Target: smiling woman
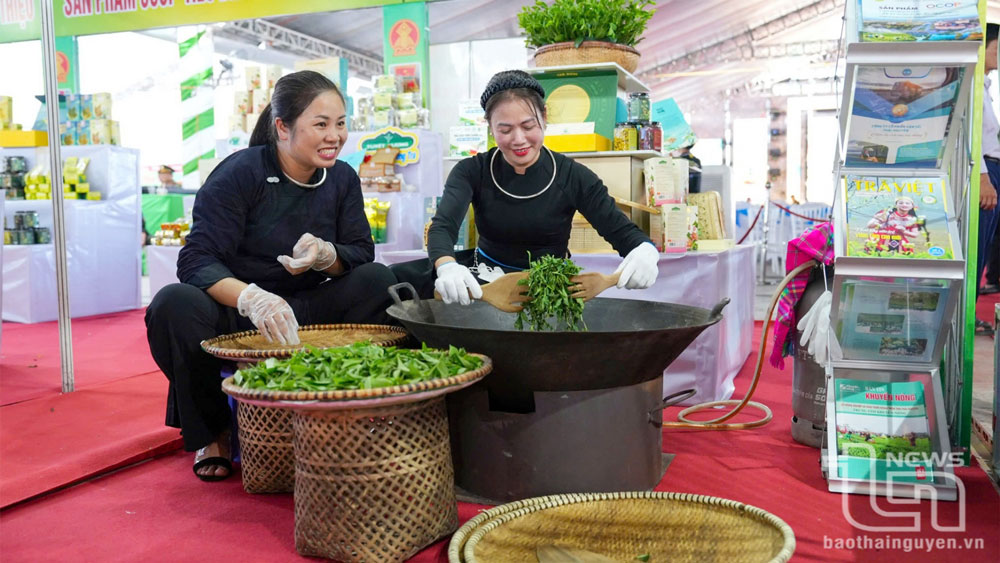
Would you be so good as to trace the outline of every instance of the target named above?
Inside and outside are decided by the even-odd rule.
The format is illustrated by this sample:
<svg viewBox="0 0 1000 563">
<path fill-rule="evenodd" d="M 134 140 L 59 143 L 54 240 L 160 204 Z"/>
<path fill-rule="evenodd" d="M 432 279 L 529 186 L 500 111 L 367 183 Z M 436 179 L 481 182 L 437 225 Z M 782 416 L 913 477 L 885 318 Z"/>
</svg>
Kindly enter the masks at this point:
<svg viewBox="0 0 1000 563">
<path fill-rule="evenodd" d="M 187 451 L 196 451 L 195 474 L 204 481 L 228 477 L 231 467 L 224 430 L 229 428 L 230 413 L 220 382 L 221 361 L 201 351 L 201 340 L 256 327 L 267 340 L 297 346 L 299 324 L 358 323 L 385 324 L 389 297 L 387 289 L 396 280 L 385 266 L 373 263 L 374 245 L 362 202 L 360 179 L 350 166 L 336 160 L 347 138 L 344 98 L 336 86 L 320 73 L 303 70 L 278 79 L 270 102 L 259 119 L 247 148 L 228 157 L 217 166 L 199 191 L 194 205 L 192 230 L 178 257 L 178 283 L 159 290 L 146 312 L 147 335 L 153 357 L 170 381 L 166 424 L 181 428 Z"/>
</svg>

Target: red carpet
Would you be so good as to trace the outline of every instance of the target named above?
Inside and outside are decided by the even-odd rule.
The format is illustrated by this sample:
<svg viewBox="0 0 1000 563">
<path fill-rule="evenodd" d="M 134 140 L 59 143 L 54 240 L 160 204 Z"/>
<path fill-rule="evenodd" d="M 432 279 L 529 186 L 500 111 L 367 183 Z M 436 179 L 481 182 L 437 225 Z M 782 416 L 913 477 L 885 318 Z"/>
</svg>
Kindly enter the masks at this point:
<svg viewBox="0 0 1000 563">
<path fill-rule="evenodd" d="M 159 372 L 150 355 L 145 335 L 144 309 L 72 320 L 72 331 L 76 390 L 143 373 Z M 61 392 L 61 365 L 58 327 L 56 322 L 25 324 L 5 322 L 2 328 L 3 349 L 0 353 L 0 405 L 6 405 Z"/>
<path fill-rule="evenodd" d="M 53 489 L 178 448 L 181 443 L 178 430 L 163 426 L 167 386 L 166 378 L 158 372 L 94 386 L 68 394 L 61 394 L 0 407 L 3 431 L 0 435 L 0 506 L 5 507 Z"/>
<path fill-rule="evenodd" d="M 247 495 L 236 478 L 220 483 L 202 483 L 192 476 L 190 454 L 178 452 L 0 511 L 0 550 L 5 561 L 185 561 L 202 560 L 301 561 L 294 548 L 294 515 L 292 495 Z M 797 540 L 796 561 L 995 561 L 1000 560 L 1000 502 L 985 473 L 976 467 L 957 470 L 966 490 L 966 529 L 964 533 L 936 532 L 931 528 L 931 504 L 927 500 L 910 509 L 919 510 L 922 533 L 862 532 L 851 527 L 842 512 L 842 495 L 827 492 L 820 470 L 818 450 L 796 444 L 789 436 L 791 369 L 780 372 L 767 367 L 755 397 L 773 409 L 775 419 L 762 429 L 725 432 L 668 429 L 664 438 L 664 451 L 677 454 L 658 490 L 693 492 L 729 498 L 756 505 L 781 517 L 795 530 Z M 905 544 L 892 548 L 838 549 L 834 543 L 866 535 L 869 541 L 883 541 L 889 536 L 910 542 L 932 537 L 962 543 L 967 538 L 984 540 L 982 550 L 950 550 Z M 850 496 L 847 503 L 852 515 L 867 525 L 885 525 L 885 518 L 875 516 L 865 497 Z M 447 540 L 441 540 L 412 559 L 419 562 L 446 561 Z M 958 522 L 959 503 L 941 503 L 938 521 L 952 526 Z M 753 367 L 749 360 L 737 382 L 737 397 L 747 388 Z M 459 513 L 463 522 L 474 515 L 479 507 L 460 503 Z"/>
</svg>

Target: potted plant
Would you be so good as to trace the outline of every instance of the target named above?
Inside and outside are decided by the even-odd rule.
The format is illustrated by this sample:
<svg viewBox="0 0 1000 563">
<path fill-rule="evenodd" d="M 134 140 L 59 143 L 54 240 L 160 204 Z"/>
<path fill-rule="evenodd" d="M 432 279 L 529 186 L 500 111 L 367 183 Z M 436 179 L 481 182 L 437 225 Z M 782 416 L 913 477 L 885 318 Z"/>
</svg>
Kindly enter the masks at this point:
<svg viewBox="0 0 1000 563">
<path fill-rule="evenodd" d="M 638 66 L 639 52 L 633 47 L 639 42 L 649 20 L 655 11 L 645 9 L 655 4 L 653 0 L 555 0 L 551 5 L 539 0 L 533 5 L 524 7 L 518 15 L 519 25 L 527 36 L 526 43 L 535 48 L 535 64 L 540 67 L 603 62 L 615 62 L 632 73 Z"/>
</svg>

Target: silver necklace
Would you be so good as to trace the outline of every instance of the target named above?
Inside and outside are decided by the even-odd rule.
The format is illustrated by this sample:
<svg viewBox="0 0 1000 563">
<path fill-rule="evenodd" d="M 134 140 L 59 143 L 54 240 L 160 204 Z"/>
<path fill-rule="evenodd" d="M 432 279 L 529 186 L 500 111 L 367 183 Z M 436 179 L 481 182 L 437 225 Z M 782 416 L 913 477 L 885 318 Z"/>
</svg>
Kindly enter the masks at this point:
<svg viewBox="0 0 1000 563">
<path fill-rule="evenodd" d="M 497 154 L 501 152 L 498 148 L 491 157 L 490 164 L 491 179 L 496 187 L 503 193 L 511 198 L 520 199 L 531 199 L 540 196 L 551 187 L 556 177 L 556 163 L 553 152 L 543 145 L 543 146 L 548 152 L 552 160 L 553 168 L 553 172 L 552 177 L 547 185 L 540 191 L 534 194 L 522 196 L 509 193 L 500 186 L 495 177 L 494 168 L 494 161 Z"/>
<path fill-rule="evenodd" d="M 312 184 L 303 183 L 296 180 L 283 171 L 282 172 L 289 181 L 298 186 L 305 188 L 315 188 L 319 186 L 325 182 L 327 175 L 327 169 L 323 167 L 321 178 L 316 183 Z"/>
</svg>

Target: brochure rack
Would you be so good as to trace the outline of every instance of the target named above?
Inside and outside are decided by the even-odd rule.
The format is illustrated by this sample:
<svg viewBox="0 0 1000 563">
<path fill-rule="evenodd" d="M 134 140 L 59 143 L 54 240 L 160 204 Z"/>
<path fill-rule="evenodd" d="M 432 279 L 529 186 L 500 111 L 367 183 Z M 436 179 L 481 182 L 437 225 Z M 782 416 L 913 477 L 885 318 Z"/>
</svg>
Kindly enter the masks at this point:
<svg viewBox="0 0 1000 563">
<path fill-rule="evenodd" d="M 847 5 L 849 37 L 841 112 L 837 176 L 841 184 L 835 208 L 835 275 L 832 287 L 830 358 L 827 368 L 827 434 L 822 463 L 830 491 L 912 498 L 957 499 L 959 485 L 954 477 L 948 421 L 955 416 L 944 399 L 943 379 L 951 390 L 960 370 L 946 369 L 942 378 L 942 359 L 961 355 L 960 307 L 966 271 L 963 228 L 969 178 L 970 98 L 980 43 L 921 33 L 951 16 L 937 12 L 909 28 L 916 38 L 906 41 L 872 32 L 870 17 L 874 10 L 885 9 L 863 0 Z M 967 39 L 977 31 L 974 24 L 965 35 Z"/>
</svg>

